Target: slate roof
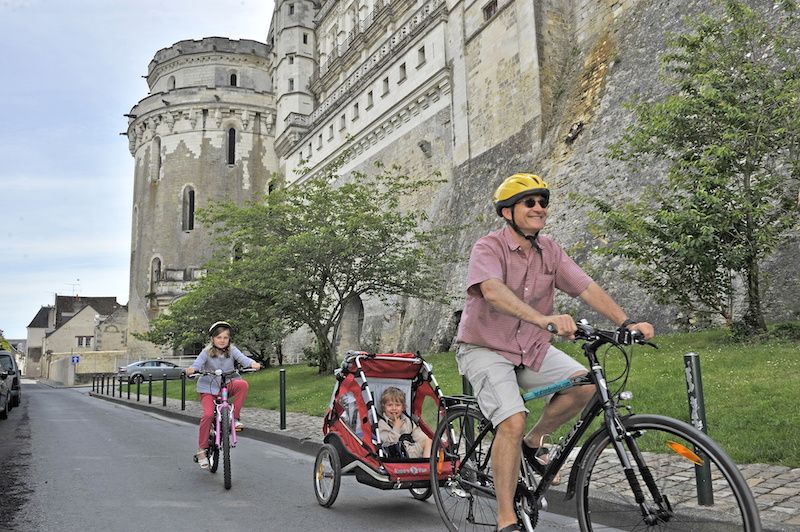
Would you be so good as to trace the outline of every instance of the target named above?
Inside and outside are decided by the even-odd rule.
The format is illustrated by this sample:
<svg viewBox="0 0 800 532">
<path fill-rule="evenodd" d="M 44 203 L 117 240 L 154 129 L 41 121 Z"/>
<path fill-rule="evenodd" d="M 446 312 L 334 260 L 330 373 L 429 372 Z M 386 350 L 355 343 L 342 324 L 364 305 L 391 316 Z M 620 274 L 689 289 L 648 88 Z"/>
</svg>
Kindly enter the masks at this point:
<svg viewBox="0 0 800 532">
<path fill-rule="evenodd" d="M 48 317 L 51 306 L 42 306 L 33 319 L 27 327 L 30 328 L 47 328 L 48 324 Z"/>
</svg>

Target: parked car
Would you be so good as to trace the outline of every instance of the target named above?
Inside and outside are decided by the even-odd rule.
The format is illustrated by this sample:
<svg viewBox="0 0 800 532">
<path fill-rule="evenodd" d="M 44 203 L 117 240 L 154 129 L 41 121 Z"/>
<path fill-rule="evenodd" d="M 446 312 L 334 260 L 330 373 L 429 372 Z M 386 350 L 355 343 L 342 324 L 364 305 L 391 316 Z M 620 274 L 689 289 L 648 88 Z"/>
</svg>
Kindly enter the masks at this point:
<svg viewBox="0 0 800 532">
<path fill-rule="evenodd" d="M 15 407 L 20 405 L 21 399 L 21 372 L 18 367 L 16 359 L 13 353 L 4 350 L 0 350 L 0 369 L 8 372 L 7 383 L 9 387 L 11 396 L 10 407 Z"/>
<path fill-rule="evenodd" d="M 162 360 L 146 360 L 133 363 L 119 368 L 118 375 L 118 380 L 125 381 L 132 384 L 145 382 L 151 376 L 154 381 L 162 380 L 166 374 L 166 379 L 180 379 L 183 372 L 184 368 L 168 361 Z"/>
<path fill-rule="evenodd" d="M 1 368 L 0 369 L 0 420 L 7 419 L 11 406 L 11 392 L 9 386 L 6 382 L 9 376 L 8 372 Z"/>
</svg>

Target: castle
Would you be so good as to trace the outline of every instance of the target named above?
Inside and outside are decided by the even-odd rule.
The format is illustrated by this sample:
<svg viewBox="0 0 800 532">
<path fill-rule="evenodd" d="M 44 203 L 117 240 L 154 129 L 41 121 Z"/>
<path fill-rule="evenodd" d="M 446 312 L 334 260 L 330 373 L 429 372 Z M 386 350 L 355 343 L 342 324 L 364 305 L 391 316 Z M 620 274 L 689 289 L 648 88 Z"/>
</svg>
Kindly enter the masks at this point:
<svg viewBox="0 0 800 532">
<path fill-rule="evenodd" d="M 659 92 L 657 58 L 663 46 L 663 32 L 678 24 L 680 14 L 703 8 L 701 0 L 655 2 L 643 0 L 276 0 L 266 43 L 213 37 L 179 42 L 156 53 L 147 70 L 150 93 L 130 110 L 127 134 L 135 164 L 129 314 L 129 332 L 141 331 L 200 275 L 215 246 L 209 232 L 195 223 L 195 211 L 212 201 L 231 200 L 241 202 L 268 194 L 275 186 L 297 186 L 346 152 L 342 174 L 354 170 L 370 171 L 376 161 L 400 164 L 406 174 L 424 177 L 439 172 L 446 181 L 434 195 L 420 199 L 435 220 L 471 221 L 443 254 L 454 304 L 447 306 L 400 300 L 389 306 L 372 300 L 355 301 L 348 310 L 341 346 L 407 350 L 449 349 L 459 315 L 466 255 L 473 240 L 498 224 L 490 208 L 491 191 L 505 176 L 524 168 L 544 175 L 562 201 L 552 209 L 549 229 L 566 245 L 575 245 L 578 260 L 587 262 L 592 274 L 614 284 L 613 270 L 584 251 L 592 245 L 574 205 L 564 200 L 566 191 L 590 191 L 594 180 L 607 178 L 614 170 L 601 156 L 602 148 L 620 133 L 629 117 L 622 105 L 632 94 Z M 670 310 L 654 308 L 647 298 L 627 288 L 617 295 L 632 314 L 647 311 L 652 322 L 670 323 Z M 288 340 L 283 352 L 290 358 L 299 356 L 304 339 L 300 331 Z M 129 350 L 146 355 L 152 346 L 129 337 Z M 632 176 L 618 187 L 623 195 L 648 176 Z"/>
</svg>

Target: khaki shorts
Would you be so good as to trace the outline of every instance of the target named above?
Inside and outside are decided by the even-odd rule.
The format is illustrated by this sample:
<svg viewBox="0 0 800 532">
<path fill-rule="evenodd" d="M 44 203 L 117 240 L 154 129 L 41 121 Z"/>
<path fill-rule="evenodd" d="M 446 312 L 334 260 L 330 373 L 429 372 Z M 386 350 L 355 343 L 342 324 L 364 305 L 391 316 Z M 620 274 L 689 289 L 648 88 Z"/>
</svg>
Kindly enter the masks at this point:
<svg viewBox="0 0 800 532">
<path fill-rule="evenodd" d="M 503 356 L 488 348 L 467 344 L 460 344 L 456 355 L 459 372 L 467 378 L 471 384 L 482 413 L 496 426 L 502 421 L 519 412 L 529 413 L 521 397 L 520 388 L 527 391 L 587 372 L 586 368 L 565 353 L 551 346 L 546 354 L 539 371 L 535 372 L 527 367 L 519 368 Z"/>
</svg>

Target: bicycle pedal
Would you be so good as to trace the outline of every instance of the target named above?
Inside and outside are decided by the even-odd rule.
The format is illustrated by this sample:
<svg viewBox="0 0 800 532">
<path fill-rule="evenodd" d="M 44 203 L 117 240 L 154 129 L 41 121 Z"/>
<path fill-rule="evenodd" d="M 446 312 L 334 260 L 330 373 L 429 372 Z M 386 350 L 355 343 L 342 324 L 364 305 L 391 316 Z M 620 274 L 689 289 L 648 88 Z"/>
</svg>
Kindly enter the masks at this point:
<svg viewBox="0 0 800 532">
<path fill-rule="evenodd" d="M 538 502 L 538 506 L 540 510 L 545 511 L 547 511 L 548 507 L 548 503 L 546 498 L 545 497 L 541 497 Z"/>
</svg>

